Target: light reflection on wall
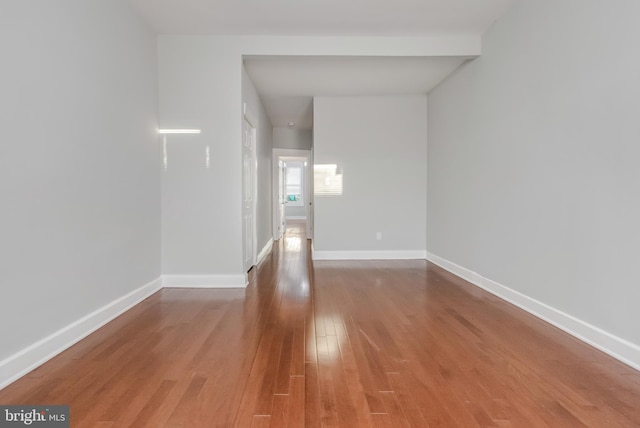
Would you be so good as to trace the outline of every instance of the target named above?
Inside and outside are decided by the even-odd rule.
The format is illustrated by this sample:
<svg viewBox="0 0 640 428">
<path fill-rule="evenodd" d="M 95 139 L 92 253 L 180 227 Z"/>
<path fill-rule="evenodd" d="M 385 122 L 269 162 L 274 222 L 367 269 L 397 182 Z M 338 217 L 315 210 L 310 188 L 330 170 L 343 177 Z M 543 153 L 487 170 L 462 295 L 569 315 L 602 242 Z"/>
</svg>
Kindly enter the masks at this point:
<svg viewBox="0 0 640 428">
<path fill-rule="evenodd" d="M 314 167 L 314 194 L 317 196 L 327 195 L 325 196 L 338 196 L 343 194 L 343 174 L 341 170 L 338 174 L 338 166 L 335 164 L 316 164 Z"/>
</svg>

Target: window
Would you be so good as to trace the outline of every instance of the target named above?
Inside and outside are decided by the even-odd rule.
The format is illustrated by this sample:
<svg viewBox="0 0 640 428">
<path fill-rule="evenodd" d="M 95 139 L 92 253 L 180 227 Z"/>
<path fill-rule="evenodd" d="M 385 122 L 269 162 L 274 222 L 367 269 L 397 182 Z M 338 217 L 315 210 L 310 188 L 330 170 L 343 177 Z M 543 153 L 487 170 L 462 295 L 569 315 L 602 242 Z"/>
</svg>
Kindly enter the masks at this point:
<svg viewBox="0 0 640 428">
<path fill-rule="evenodd" d="M 304 206 L 303 195 L 303 171 L 302 164 L 292 164 L 287 161 L 285 177 L 286 190 L 287 204 L 291 206 Z"/>
</svg>

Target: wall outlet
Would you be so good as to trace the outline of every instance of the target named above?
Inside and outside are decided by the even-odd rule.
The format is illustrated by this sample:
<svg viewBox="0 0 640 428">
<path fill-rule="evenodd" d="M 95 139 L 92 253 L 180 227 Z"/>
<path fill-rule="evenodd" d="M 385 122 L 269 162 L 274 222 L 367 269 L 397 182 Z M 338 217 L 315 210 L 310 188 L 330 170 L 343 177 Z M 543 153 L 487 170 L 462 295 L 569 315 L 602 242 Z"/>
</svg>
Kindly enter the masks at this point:
<svg viewBox="0 0 640 428">
<path fill-rule="evenodd" d="M 382 234 L 381 232 L 377 232 L 376 235 L 376 239 L 378 240 L 382 240 Z"/>
</svg>

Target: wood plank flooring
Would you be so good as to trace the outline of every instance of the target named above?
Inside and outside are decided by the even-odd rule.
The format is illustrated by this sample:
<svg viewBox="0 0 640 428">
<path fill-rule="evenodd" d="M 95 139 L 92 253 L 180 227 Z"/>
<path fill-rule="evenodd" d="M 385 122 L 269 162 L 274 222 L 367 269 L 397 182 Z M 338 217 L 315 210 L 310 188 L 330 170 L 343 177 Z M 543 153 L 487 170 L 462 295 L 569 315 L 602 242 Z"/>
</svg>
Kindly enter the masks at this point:
<svg viewBox="0 0 640 428">
<path fill-rule="evenodd" d="M 541 321 L 425 261 L 371 261 L 311 262 L 303 225 L 295 222 L 269 256 L 250 272 L 250 286 L 245 290 L 164 289 L 52 360 L 0 392 L 0 404 L 70 404 L 72 427 L 370 427 L 640 427 L 640 373 Z"/>
</svg>

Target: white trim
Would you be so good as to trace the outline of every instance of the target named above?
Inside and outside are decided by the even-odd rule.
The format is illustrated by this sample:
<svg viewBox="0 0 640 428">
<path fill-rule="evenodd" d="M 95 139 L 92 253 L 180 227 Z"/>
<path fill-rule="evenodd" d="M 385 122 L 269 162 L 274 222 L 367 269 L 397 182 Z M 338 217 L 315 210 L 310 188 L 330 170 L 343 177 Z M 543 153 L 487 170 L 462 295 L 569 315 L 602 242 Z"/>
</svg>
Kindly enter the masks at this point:
<svg viewBox="0 0 640 428">
<path fill-rule="evenodd" d="M 478 286 L 482 283 L 482 278 L 479 274 L 440 257 L 428 251 L 427 256 L 427 260 L 437 265 L 461 278 L 473 284 Z"/>
<path fill-rule="evenodd" d="M 289 220 L 305 220 L 308 218 L 305 216 L 284 216 Z"/>
<path fill-rule="evenodd" d="M 614 335 L 575 317 L 494 281 L 483 277 L 479 274 L 428 252 L 428 260 L 446 270 L 495 295 L 566 332 L 584 342 L 604 352 L 635 369 L 640 371 L 640 346 Z"/>
<path fill-rule="evenodd" d="M 427 253 L 426 251 L 417 250 L 403 251 L 317 251 L 312 249 L 312 259 L 315 260 L 401 260 L 426 259 Z"/>
<path fill-rule="evenodd" d="M 258 264 L 271 252 L 274 241 L 271 237 L 269 240 L 262 249 L 258 255 L 256 264 Z"/>
<path fill-rule="evenodd" d="M 247 276 L 246 274 L 240 274 L 238 275 L 163 275 L 162 280 L 163 286 L 167 288 L 244 288 L 248 285 Z"/>
<path fill-rule="evenodd" d="M 257 129 L 259 126 L 258 116 L 255 114 L 252 108 L 248 106 L 247 102 L 243 102 L 243 117 L 252 127 Z"/>
<path fill-rule="evenodd" d="M 0 361 L 0 390 L 17 380 L 75 344 L 144 300 L 164 287 L 185 288 L 245 288 L 248 284 L 248 277 L 245 273 L 238 275 L 165 275 L 115 300 L 14 354 Z"/>
<path fill-rule="evenodd" d="M 244 139 L 245 123 L 248 125 L 251 133 L 251 166 L 252 172 L 251 188 L 252 200 L 250 208 L 252 219 L 252 251 L 250 263 L 243 266 L 247 271 L 257 263 L 257 193 L 258 185 L 257 181 L 258 177 L 257 142 L 257 122 L 251 122 L 252 111 L 249 109 L 245 111 L 243 126 L 243 144 L 242 148 L 243 152 L 243 160 L 246 147 Z M 245 206 L 244 202 L 245 194 L 245 187 L 243 183 L 242 190 L 242 197 L 243 201 L 242 205 L 243 221 L 244 221 Z M 245 257 L 246 245 L 246 238 L 243 232 L 243 264 L 246 263 Z M 243 180 L 246 175 L 243 164 Z"/>
<path fill-rule="evenodd" d="M 7 386 L 78 342 L 142 301 L 163 288 L 159 278 L 119 298 L 98 309 L 3 360 L 0 363 L 0 389 Z"/>
</svg>

